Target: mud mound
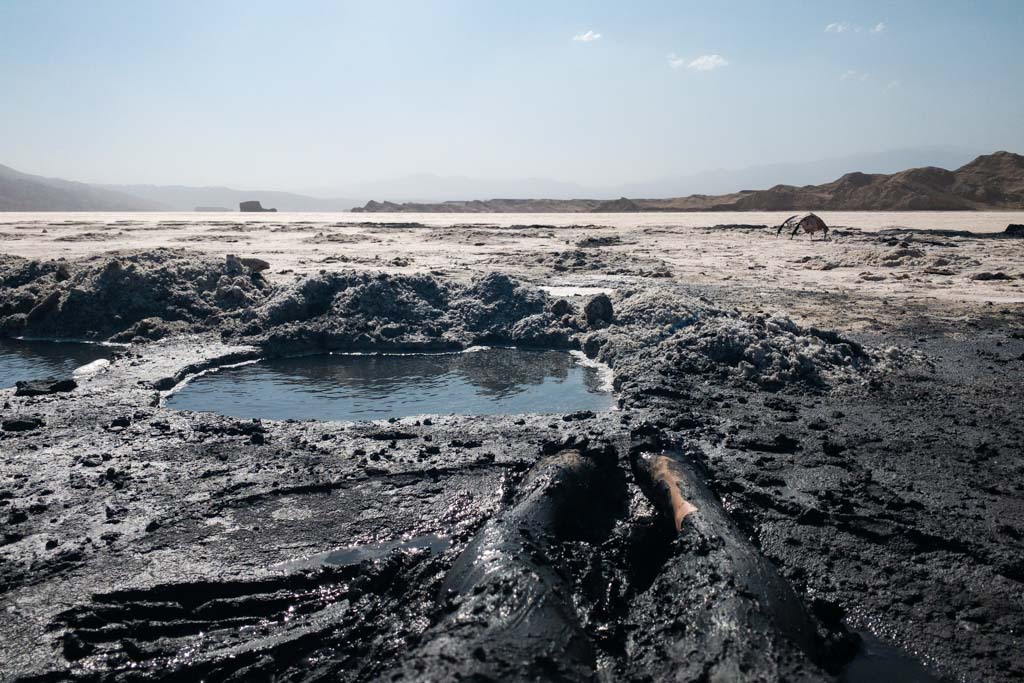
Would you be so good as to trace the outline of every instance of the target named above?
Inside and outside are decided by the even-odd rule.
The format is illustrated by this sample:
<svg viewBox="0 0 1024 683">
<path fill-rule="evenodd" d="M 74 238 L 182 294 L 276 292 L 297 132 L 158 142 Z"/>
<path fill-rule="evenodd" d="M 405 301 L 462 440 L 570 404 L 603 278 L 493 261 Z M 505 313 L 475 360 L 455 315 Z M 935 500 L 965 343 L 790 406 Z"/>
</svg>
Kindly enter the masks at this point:
<svg viewBox="0 0 1024 683">
<path fill-rule="evenodd" d="M 951 249 L 916 241 L 904 240 L 897 241 L 893 240 L 884 246 L 860 250 L 848 250 L 827 255 L 804 256 L 797 262 L 807 269 L 820 270 L 830 270 L 838 268 L 865 268 L 907 271 L 937 275 L 953 275 L 981 265 L 977 259 L 956 253 Z M 885 274 L 875 273 L 881 279 L 885 279 Z"/>
<path fill-rule="evenodd" d="M 805 330 L 783 315 L 766 316 L 752 315 L 740 317 L 723 316 L 703 320 L 676 333 L 660 345 L 659 349 L 677 369 L 687 373 L 712 374 L 750 381 L 768 389 L 777 389 L 789 384 L 821 386 L 828 380 L 840 380 L 856 374 L 856 366 L 864 357 L 856 346 L 833 335 L 820 334 L 816 329 Z"/>
<path fill-rule="evenodd" d="M 323 274 L 302 280 L 274 292 L 267 302 L 256 311 L 256 317 L 243 331 L 243 336 L 272 350 L 288 351 L 304 348 L 460 348 L 476 344 L 514 344 L 569 347 L 574 322 L 547 310 L 547 299 L 541 292 L 525 287 L 504 275 L 492 273 L 477 278 L 467 285 L 443 282 L 426 275 L 396 275 L 347 272 Z"/>
<path fill-rule="evenodd" d="M 879 362 L 898 363 L 903 357 L 897 349 L 888 354 L 867 354 L 859 345 L 832 332 L 802 327 L 784 315 L 746 315 L 717 308 L 707 300 L 682 292 L 667 293 L 662 290 L 643 290 L 627 293 L 616 304 L 615 326 L 589 334 L 582 343 L 585 353 L 615 366 L 620 383 L 681 382 L 691 375 L 752 384 L 773 391 L 790 385 L 824 388 L 832 384 L 852 381 Z M 650 367 L 659 369 L 653 375 Z"/>
<path fill-rule="evenodd" d="M 394 275 L 346 271 L 298 278 L 291 284 L 273 287 L 260 273 L 267 263 L 228 256 L 224 261 L 163 249 L 154 251 L 112 255 L 76 262 L 42 262 L 6 257 L 0 263 L 0 334 L 138 341 L 157 339 L 171 334 L 207 330 L 283 352 L 309 349 L 368 348 L 458 348 L 476 344 L 501 343 L 567 347 L 577 324 L 573 317 L 548 311 L 546 295 L 494 272 L 477 278 L 467 285 L 447 283 L 426 275 Z"/>
<path fill-rule="evenodd" d="M 537 259 L 537 264 L 547 267 L 556 272 L 582 273 L 589 272 L 597 272 L 609 275 L 619 275 L 652 278 L 668 278 L 673 275 L 669 267 L 664 261 L 653 258 L 647 258 L 632 254 L 590 249 L 576 249 L 548 254 Z"/>
<path fill-rule="evenodd" d="M 200 258 L 182 251 L 159 249 L 104 256 L 77 262 L 39 262 L 8 258 L 0 269 L 0 333 L 39 336 L 127 340 L 138 336 L 155 339 L 172 332 L 192 329 L 214 314 L 244 308 L 265 297 L 270 287 L 263 278 L 233 256 L 223 260 Z"/>
</svg>

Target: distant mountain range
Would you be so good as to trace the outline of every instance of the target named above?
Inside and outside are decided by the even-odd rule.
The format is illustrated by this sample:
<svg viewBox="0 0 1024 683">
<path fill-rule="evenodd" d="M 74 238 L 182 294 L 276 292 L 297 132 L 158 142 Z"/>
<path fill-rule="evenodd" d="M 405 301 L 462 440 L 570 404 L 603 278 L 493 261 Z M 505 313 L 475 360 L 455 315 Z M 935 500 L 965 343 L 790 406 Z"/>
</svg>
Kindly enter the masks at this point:
<svg viewBox="0 0 1024 683">
<path fill-rule="evenodd" d="M 428 174 L 417 174 L 382 180 L 348 183 L 343 186 L 303 191 L 314 196 L 364 197 L 360 204 L 369 199 L 382 199 L 397 202 L 432 203 L 450 200 L 484 200 L 500 197 L 567 199 L 586 197 L 609 200 L 621 197 L 677 197 L 695 194 L 725 194 L 745 189 L 759 189 L 782 183 L 800 186 L 828 182 L 851 170 L 879 173 L 891 173 L 914 167 L 929 166 L 957 168 L 985 151 L 946 146 L 926 146 L 835 157 L 811 161 L 765 164 L 741 168 L 703 170 L 697 173 L 676 174 L 644 181 L 604 186 L 590 186 L 540 177 L 530 178 L 488 179 Z"/>
<path fill-rule="evenodd" d="M 368 202 L 359 212 L 464 212 L 468 213 L 708 211 L 867 210 L 973 210 L 1024 209 L 1024 156 L 1007 152 L 997 152 L 981 156 L 953 171 L 935 167 L 916 168 L 891 174 L 848 173 L 833 182 L 817 185 L 778 185 L 766 190 L 747 190 L 721 195 L 702 194 L 663 199 L 628 199 L 624 197 L 616 200 L 584 199 L 557 200 L 503 199 L 418 203 Z"/>
<path fill-rule="evenodd" d="M 192 211 L 201 207 L 210 208 L 219 207 L 237 211 L 241 201 L 259 200 L 266 207 L 276 208 L 280 211 L 306 211 L 319 212 L 348 211 L 355 205 L 361 203 L 358 199 L 347 198 L 325 199 L 287 192 L 254 190 L 240 190 L 224 187 L 205 187 L 138 185 L 101 185 L 103 189 L 134 196 L 161 207 L 167 211 Z"/>
<path fill-rule="evenodd" d="M 889 168 L 900 159 L 921 157 L 926 150 L 908 150 L 802 164 L 783 164 L 730 171 L 719 171 L 615 188 L 633 190 L 616 200 L 612 190 L 593 190 L 592 199 L 569 199 L 589 192 L 581 186 L 540 179 L 493 181 L 454 177 L 411 176 L 388 183 L 364 183 L 348 195 L 364 199 L 326 198 L 286 192 L 207 187 L 139 185 L 94 185 L 26 174 L 0 165 L 0 211 L 154 211 L 237 210 L 240 201 L 256 200 L 282 211 L 346 211 L 364 202 L 371 189 L 399 201 L 371 201 L 354 210 L 368 212 L 604 212 L 738 210 L 953 210 L 1024 209 L 1024 157 L 1004 151 L 981 156 L 951 172 L 931 165 L 892 173 L 847 173 L 835 181 L 814 185 L 777 185 L 766 190 L 745 189 L 725 194 L 672 195 L 675 188 L 722 187 L 732 178 L 730 189 L 759 186 L 750 181 L 775 173 L 774 178 L 812 177 L 826 179 L 825 172 L 847 162 L 843 168 Z M 936 148 L 929 157 L 965 159 L 963 150 Z M 488 199 L 506 191 L 544 199 Z M 462 201 L 435 201 L 431 196 L 454 197 L 460 188 L 468 193 Z M 646 197 L 670 197 L 639 199 L 641 190 L 655 190 Z M 402 197 L 429 197 L 420 201 L 400 201 Z"/>
<path fill-rule="evenodd" d="M 135 211 L 158 210 L 163 208 L 139 197 L 82 183 L 25 174 L 0 164 L 0 211 Z"/>
<path fill-rule="evenodd" d="M 93 185 L 21 173 L 0 164 L 0 211 L 93 211 L 106 212 L 129 211 L 153 211 L 238 210 L 240 201 L 259 200 L 266 206 L 277 208 L 281 211 L 347 211 L 361 201 L 354 199 L 324 199 L 286 192 L 238 190 L 224 187 L 202 187 L 135 185 Z"/>
</svg>

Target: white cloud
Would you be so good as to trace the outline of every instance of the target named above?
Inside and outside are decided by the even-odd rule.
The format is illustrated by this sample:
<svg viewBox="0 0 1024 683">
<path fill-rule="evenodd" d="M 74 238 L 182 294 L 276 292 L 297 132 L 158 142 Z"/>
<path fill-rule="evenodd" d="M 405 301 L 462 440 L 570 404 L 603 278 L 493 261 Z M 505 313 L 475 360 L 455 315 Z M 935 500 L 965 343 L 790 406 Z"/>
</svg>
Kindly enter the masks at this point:
<svg viewBox="0 0 1024 683">
<path fill-rule="evenodd" d="M 868 80 L 870 75 L 853 69 L 849 69 L 840 76 L 840 80 L 845 81 L 858 81 L 862 82 Z"/>
<path fill-rule="evenodd" d="M 670 53 L 668 56 L 668 63 L 671 68 L 677 69 L 685 65 L 685 60 L 674 53 Z"/>
<path fill-rule="evenodd" d="M 880 21 L 868 29 L 856 24 L 851 24 L 847 22 L 836 22 L 830 23 L 825 27 L 824 31 L 828 33 L 846 33 L 850 32 L 857 33 L 861 33 L 867 30 L 874 34 L 879 34 L 887 31 L 888 25 L 884 22 Z"/>
<path fill-rule="evenodd" d="M 901 82 L 897 80 L 892 80 L 894 81 L 890 81 L 885 88 L 889 90 L 894 89 L 900 87 L 901 83 Z"/>
<path fill-rule="evenodd" d="M 703 55 L 698 57 L 687 64 L 687 69 L 698 71 L 709 71 L 729 65 L 729 61 L 717 54 Z"/>
<path fill-rule="evenodd" d="M 589 30 L 584 33 L 575 35 L 572 39 L 573 41 L 584 42 L 590 42 L 595 41 L 601 38 L 602 34 Z"/>
</svg>

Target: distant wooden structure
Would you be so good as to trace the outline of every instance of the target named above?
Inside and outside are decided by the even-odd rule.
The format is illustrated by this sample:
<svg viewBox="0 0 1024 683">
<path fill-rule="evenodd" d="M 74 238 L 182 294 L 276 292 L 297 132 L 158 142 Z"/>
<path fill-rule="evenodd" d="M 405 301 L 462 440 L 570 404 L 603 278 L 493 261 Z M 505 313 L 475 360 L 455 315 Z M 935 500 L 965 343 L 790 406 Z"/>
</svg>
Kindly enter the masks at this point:
<svg viewBox="0 0 1024 683">
<path fill-rule="evenodd" d="M 790 236 L 791 240 L 802 228 L 809 236 L 820 231 L 823 235 L 822 240 L 829 239 L 828 236 L 829 229 L 825 223 L 820 217 L 813 213 L 807 213 L 794 215 L 786 219 L 779 227 L 777 231 L 777 238 L 784 229 L 793 228 Z"/>
</svg>

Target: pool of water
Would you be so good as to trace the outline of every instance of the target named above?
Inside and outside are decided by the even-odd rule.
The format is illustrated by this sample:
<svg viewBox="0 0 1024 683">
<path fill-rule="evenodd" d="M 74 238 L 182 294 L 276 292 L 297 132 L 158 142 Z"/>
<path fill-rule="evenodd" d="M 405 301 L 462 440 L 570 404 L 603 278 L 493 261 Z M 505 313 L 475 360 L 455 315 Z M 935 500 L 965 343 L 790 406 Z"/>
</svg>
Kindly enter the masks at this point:
<svg viewBox="0 0 1024 683">
<path fill-rule="evenodd" d="M 467 415 L 574 412 L 583 410 L 604 411 L 615 405 L 603 370 L 586 365 L 568 352 L 494 348 L 464 353 L 384 355 L 332 354 L 269 360 L 199 376 L 169 398 L 168 406 L 178 409 L 212 412 L 233 416 L 275 419 L 372 420 L 426 414 L 462 414 Z"/>
<path fill-rule="evenodd" d="M 862 649 L 848 665 L 840 679 L 844 683 L 880 683 L 886 681 L 898 681 L 902 683 L 942 683 L 942 679 L 929 672 L 920 661 L 906 652 L 886 643 L 868 632 L 860 632 L 862 639 Z"/>
<path fill-rule="evenodd" d="M 316 568 L 327 565 L 339 566 L 357 564 L 365 560 L 373 560 L 382 558 L 395 551 L 406 552 L 429 552 L 436 554 L 443 552 L 451 546 L 451 539 L 430 534 L 424 536 L 403 540 L 399 540 L 363 545 L 345 547 L 303 558 L 286 561 L 271 567 L 288 571 Z"/>
<path fill-rule="evenodd" d="M 69 342 L 35 341 L 0 338 L 0 388 L 10 387 L 20 380 L 44 379 L 48 377 L 68 377 L 76 368 L 96 360 L 109 358 L 112 352 L 110 348 L 95 344 Z"/>
</svg>

